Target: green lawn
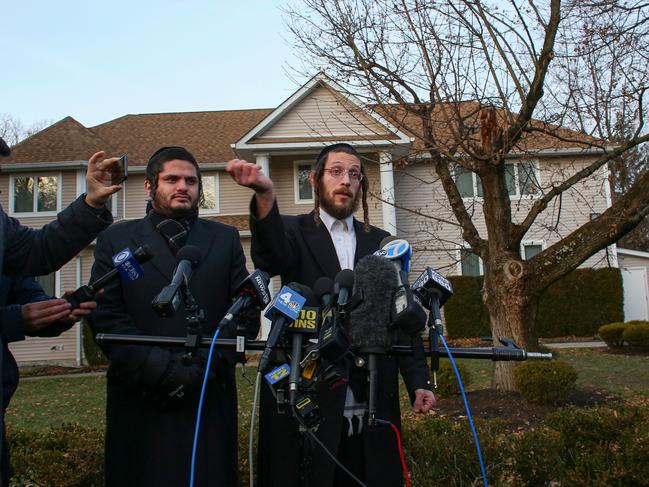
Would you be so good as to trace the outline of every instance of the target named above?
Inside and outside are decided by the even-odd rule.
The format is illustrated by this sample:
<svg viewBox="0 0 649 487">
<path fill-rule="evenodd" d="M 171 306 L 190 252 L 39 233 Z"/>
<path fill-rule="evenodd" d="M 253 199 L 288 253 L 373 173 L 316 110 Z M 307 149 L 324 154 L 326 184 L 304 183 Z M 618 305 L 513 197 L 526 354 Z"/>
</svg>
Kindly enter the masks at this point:
<svg viewBox="0 0 649 487">
<path fill-rule="evenodd" d="M 99 425 L 104 423 L 105 395 L 105 380 L 103 376 L 80 377 L 71 376 L 67 377 L 33 379 L 22 381 L 7 413 L 6 420 L 9 429 L 40 430 L 48 426 L 57 426 L 66 422 L 77 422 L 83 425 Z M 649 355 L 618 355 L 606 353 L 604 349 L 575 349 L 560 351 L 560 359 L 571 363 L 579 372 L 578 387 L 586 389 L 602 389 L 627 398 L 643 397 L 649 399 Z M 473 381 L 467 390 L 477 390 L 489 387 L 493 363 L 488 360 L 459 360 L 472 372 Z M 240 408 L 240 423 L 247 425 L 252 404 L 253 386 L 242 378 L 238 369 Z M 247 375 L 250 380 L 254 381 L 253 369 L 248 369 Z"/>
</svg>

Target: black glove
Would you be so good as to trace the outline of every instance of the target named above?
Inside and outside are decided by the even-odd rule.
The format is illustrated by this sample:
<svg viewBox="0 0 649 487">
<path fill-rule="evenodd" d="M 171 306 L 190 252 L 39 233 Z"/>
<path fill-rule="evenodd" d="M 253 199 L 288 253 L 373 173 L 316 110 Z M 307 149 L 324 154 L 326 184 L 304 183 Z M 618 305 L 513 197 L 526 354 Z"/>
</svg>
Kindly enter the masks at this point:
<svg viewBox="0 0 649 487">
<path fill-rule="evenodd" d="M 185 364 L 180 354 L 172 356 L 164 376 L 152 393 L 151 399 L 159 403 L 160 407 L 166 409 L 173 408 L 194 400 L 198 397 L 203 380 L 205 368 L 198 360 L 192 360 L 189 364 Z"/>
</svg>

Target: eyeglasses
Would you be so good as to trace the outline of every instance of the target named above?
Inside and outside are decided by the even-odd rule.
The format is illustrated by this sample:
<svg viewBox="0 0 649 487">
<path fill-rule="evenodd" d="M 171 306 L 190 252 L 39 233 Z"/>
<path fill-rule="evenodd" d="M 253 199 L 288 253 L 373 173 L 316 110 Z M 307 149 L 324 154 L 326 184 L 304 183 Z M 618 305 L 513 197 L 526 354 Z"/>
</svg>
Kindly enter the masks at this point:
<svg viewBox="0 0 649 487">
<path fill-rule="evenodd" d="M 331 168 L 326 168 L 322 171 L 328 171 L 329 173 L 334 179 L 339 180 L 343 178 L 346 174 L 349 176 L 350 180 L 356 182 L 360 182 L 363 178 L 363 174 L 357 169 L 351 169 L 347 170 L 341 167 L 335 167 Z"/>
</svg>

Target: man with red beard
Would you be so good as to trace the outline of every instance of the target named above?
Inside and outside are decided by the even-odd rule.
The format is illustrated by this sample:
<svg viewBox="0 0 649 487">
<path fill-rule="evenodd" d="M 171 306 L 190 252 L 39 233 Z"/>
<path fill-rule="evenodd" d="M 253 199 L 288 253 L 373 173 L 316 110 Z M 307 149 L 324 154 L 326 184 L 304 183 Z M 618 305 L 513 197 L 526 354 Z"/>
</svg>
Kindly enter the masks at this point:
<svg viewBox="0 0 649 487">
<path fill-rule="evenodd" d="M 226 312 L 237 286 L 247 275 L 243 252 L 237 228 L 197 217 L 199 204 L 203 196 L 200 171 L 194 156 L 183 147 L 163 147 L 152 155 L 146 167 L 144 186 L 150 200 L 146 218 L 119 222 L 98 238 L 91 281 L 115 267 L 111 257 L 128 247 L 132 250 L 145 244 L 150 247 L 153 258 L 145 264 L 143 277 L 131 283 L 114 280 L 107 284 L 89 321 L 94 333 L 110 333 L 185 337 L 187 333 L 187 313 L 182 305 L 172 316 L 161 318 L 150 305 L 156 295 L 170 283 L 176 264 L 176 252 L 186 245 L 193 245 L 200 253 L 199 265 L 193 270 L 188 286 L 204 316 L 200 332 L 204 336 L 211 336 Z M 107 487 L 183 486 L 189 484 L 194 432 L 199 394 L 205 372 L 206 356 L 201 349 L 194 358 L 185 357 L 182 347 L 115 345 L 101 345 L 111 363 L 107 373 L 107 386 L 105 474 Z M 195 486 L 237 486 L 237 402 L 234 370 L 235 352 L 223 351 L 213 357 L 206 393 L 196 456 Z"/>
<path fill-rule="evenodd" d="M 367 194 L 369 186 L 359 154 L 350 144 L 338 143 L 326 147 L 320 152 L 309 178 L 314 191 L 315 208 L 311 213 L 297 216 L 280 215 L 272 180 L 263 173 L 258 165 L 237 159 L 230 161 L 226 169 L 237 183 L 255 190 L 250 211 L 250 225 L 252 236 L 251 254 L 255 266 L 273 275 L 280 275 L 283 283 L 296 282 L 312 287 L 317 278 L 325 275 L 333 280 L 340 269 L 352 269 L 359 259 L 376 251 L 388 233 L 369 224 Z M 365 400 L 358 397 L 345 385 L 332 390 L 322 383 L 317 388 L 316 398 L 322 417 L 322 422 L 316 434 L 332 454 L 358 478 L 370 487 L 402 485 L 403 477 L 396 440 L 392 431 L 384 426 L 368 427 Z M 258 478 L 260 487 L 288 486 L 335 487 L 354 485 L 353 480 L 307 437 L 299 435 L 297 423 L 290 413 L 277 414 L 275 401 L 267 387 L 263 387 L 260 415 Z M 434 404 L 420 338 L 403 338 L 403 344 L 411 344 L 421 352 L 417 356 L 381 358 L 379 381 L 384 389 L 377 407 L 385 418 L 400 427 L 398 373 L 404 378 L 415 412 L 427 413 Z M 353 215 L 362 201 L 364 222 L 357 221 Z"/>
</svg>

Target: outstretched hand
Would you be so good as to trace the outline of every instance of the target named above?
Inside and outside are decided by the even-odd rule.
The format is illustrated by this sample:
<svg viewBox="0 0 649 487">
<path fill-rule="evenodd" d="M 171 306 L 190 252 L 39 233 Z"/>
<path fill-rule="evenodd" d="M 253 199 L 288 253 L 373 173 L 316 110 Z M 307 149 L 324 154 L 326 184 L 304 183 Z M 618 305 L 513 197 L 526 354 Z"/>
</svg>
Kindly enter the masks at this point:
<svg viewBox="0 0 649 487">
<path fill-rule="evenodd" d="M 112 185 L 112 170 L 119 160 L 118 156 L 98 161 L 105 156 L 105 151 L 99 151 L 92 156 L 89 160 L 86 174 L 87 190 L 85 199 L 86 203 L 95 208 L 99 208 L 105 205 L 111 195 L 120 190 L 122 185 Z"/>
</svg>

